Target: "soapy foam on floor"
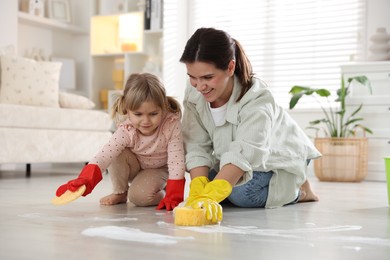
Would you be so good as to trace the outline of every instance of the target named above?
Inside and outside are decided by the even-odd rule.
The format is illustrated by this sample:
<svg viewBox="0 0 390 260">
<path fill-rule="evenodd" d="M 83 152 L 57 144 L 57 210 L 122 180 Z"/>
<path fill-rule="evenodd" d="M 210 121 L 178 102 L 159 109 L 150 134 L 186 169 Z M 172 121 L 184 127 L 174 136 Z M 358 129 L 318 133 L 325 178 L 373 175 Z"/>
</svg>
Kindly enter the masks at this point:
<svg viewBox="0 0 390 260">
<path fill-rule="evenodd" d="M 216 232 L 221 233 L 244 234 L 267 235 L 290 235 L 306 233 L 321 232 L 333 232 L 348 231 L 359 230 L 363 227 L 359 226 L 352 226 L 348 225 L 342 226 L 318 227 L 303 228 L 295 229 L 260 229 L 254 226 L 218 226 L 220 225 L 213 226 L 209 226 L 193 227 L 182 227 L 185 229 L 203 233 L 214 233 Z"/>
<path fill-rule="evenodd" d="M 94 217 L 89 218 L 83 217 L 69 217 L 57 216 L 49 215 L 38 213 L 28 213 L 26 214 L 18 215 L 19 217 L 33 219 L 41 219 L 51 221 L 56 221 L 77 222 L 84 222 L 99 221 L 112 222 L 133 221 L 137 221 L 138 219 L 139 218 L 131 217 L 122 217 L 114 218 Z"/>
<path fill-rule="evenodd" d="M 178 227 L 171 223 L 167 223 L 159 220 L 156 224 L 161 227 L 172 229 L 181 229 L 201 233 L 209 234 L 216 233 L 263 236 L 271 237 L 298 238 L 305 234 L 316 233 L 325 233 L 349 231 L 357 231 L 362 229 L 362 226 L 346 225 L 342 225 L 322 227 L 318 227 L 313 223 L 306 223 L 307 228 L 289 229 L 261 229 L 255 226 L 247 226 L 213 225 L 190 227 Z M 83 235 L 90 236 L 103 237 L 111 239 L 140 242 L 144 243 L 163 244 L 176 244 L 179 240 L 194 239 L 192 236 L 183 237 L 160 235 L 162 234 L 144 232 L 138 229 L 114 226 L 103 226 L 105 227 L 90 228 L 83 231 Z M 17 216 L 32 219 L 42 219 L 48 221 L 81 222 L 119 222 L 138 221 L 138 218 L 131 217 L 127 217 L 128 213 L 123 217 L 110 218 L 98 217 L 66 217 L 47 215 L 39 213 L 28 213 Z M 318 237 L 319 240 L 346 242 L 354 244 L 363 244 L 379 246 L 390 246 L 390 239 L 377 238 L 373 237 L 347 236 L 339 236 L 335 237 Z M 344 248 L 357 249 L 361 250 L 359 246 L 347 247 Z"/>
<path fill-rule="evenodd" d="M 267 236 L 289 238 L 302 238 L 302 235 L 313 233 L 330 233 L 334 232 L 357 231 L 361 230 L 362 226 L 348 225 L 342 225 L 323 227 L 313 227 L 294 229 L 260 229 L 254 226 L 231 226 L 209 225 L 211 226 L 191 227 L 179 227 L 183 229 L 203 233 L 219 233 L 238 234 L 262 236 Z M 329 237 L 319 236 L 316 240 L 327 241 L 332 241 L 355 244 L 363 244 L 377 246 L 390 246 L 390 239 L 384 238 L 353 236 L 333 236 Z M 354 250 L 359 250 L 362 248 L 358 246 L 348 247 Z M 160 222 L 159 225 L 166 225 Z M 314 226 L 311 222 L 309 226 Z"/>
<path fill-rule="evenodd" d="M 186 230 L 208 234 L 217 233 L 245 235 L 253 235 L 262 237 L 302 238 L 302 235 L 313 233 L 326 233 L 352 231 L 357 231 L 362 229 L 362 226 L 345 225 L 322 227 L 314 227 L 294 229 L 260 229 L 254 226 L 228 226 L 214 225 L 198 227 L 178 227 L 170 223 L 159 221 L 157 225 L 164 228 L 169 228 Z M 98 236 L 112 239 L 159 244 L 176 244 L 180 240 L 196 239 L 191 236 L 184 237 L 172 236 L 167 236 L 159 234 L 143 232 L 137 229 L 122 227 L 101 227 L 88 231 L 90 236 Z M 378 238 L 353 236 L 329 237 L 324 237 L 321 236 L 316 239 L 322 241 L 350 242 L 352 244 L 361 244 L 381 246 L 390 246 L 390 240 Z M 360 250 L 361 246 L 347 246 L 346 249 Z M 87 235 L 85 230 L 82 234 Z"/>
<path fill-rule="evenodd" d="M 379 246 L 390 246 L 390 239 L 377 238 L 373 237 L 369 237 L 351 236 L 342 236 L 338 237 L 332 237 L 328 239 L 330 240 L 334 240 L 342 242 L 346 242 L 355 243 L 365 244 Z"/>
<path fill-rule="evenodd" d="M 182 240 L 195 239 L 192 237 L 180 237 L 164 235 L 153 233 L 145 232 L 138 229 L 126 227 L 112 226 L 105 226 L 103 227 L 98 227 L 85 229 L 82 234 L 86 236 L 97 237 L 102 237 L 111 239 L 129 241 L 145 243 L 149 243 L 159 245 L 166 245 L 177 244 L 178 240 Z"/>
</svg>

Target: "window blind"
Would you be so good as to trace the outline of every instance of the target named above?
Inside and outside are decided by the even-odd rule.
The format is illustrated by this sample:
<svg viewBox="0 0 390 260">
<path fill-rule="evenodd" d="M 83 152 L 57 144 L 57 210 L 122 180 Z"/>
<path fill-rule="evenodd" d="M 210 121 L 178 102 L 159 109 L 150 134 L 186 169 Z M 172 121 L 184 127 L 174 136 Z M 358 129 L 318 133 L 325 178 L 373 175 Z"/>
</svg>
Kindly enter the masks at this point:
<svg viewBox="0 0 390 260">
<path fill-rule="evenodd" d="M 187 78 L 185 67 L 179 60 L 184 49 L 184 45 L 187 39 L 187 22 L 188 18 L 187 13 L 187 1 L 179 0 L 164 0 L 163 9 L 164 7 L 163 28 L 163 72 L 163 77 L 165 86 L 167 90 L 167 94 L 176 98 L 181 102 L 184 95 L 184 91 L 186 86 Z"/>
<path fill-rule="evenodd" d="M 293 85 L 301 85 L 321 88 L 325 87 L 334 91 L 340 87 L 341 74 L 339 66 L 352 60 L 364 60 L 365 50 L 365 0 L 247 0 L 243 1 L 231 0 L 189 0 L 188 5 L 189 14 L 188 21 L 190 36 L 198 27 L 213 27 L 227 31 L 234 38 L 241 42 L 252 64 L 255 73 L 266 82 L 273 93 L 278 103 L 287 108 L 291 96 L 287 93 Z M 297 107 L 318 107 L 317 103 L 310 98 L 304 98 Z"/>
</svg>

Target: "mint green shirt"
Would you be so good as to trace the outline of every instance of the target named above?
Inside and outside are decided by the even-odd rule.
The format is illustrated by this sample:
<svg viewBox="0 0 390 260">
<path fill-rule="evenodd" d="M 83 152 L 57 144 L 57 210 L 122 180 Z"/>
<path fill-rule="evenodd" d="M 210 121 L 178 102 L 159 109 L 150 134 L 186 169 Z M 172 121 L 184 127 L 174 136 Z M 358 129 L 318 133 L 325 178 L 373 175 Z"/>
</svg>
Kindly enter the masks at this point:
<svg viewBox="0 0 390 260">
<path fill-rule="evenodd" d="M 254 171 L 266 172 L 273 171 L 274 173 L 270 181 L 268 199 L 265 207 L 269 208 L 282 206 L 295 200 L 299 193 L 299 189 L 306 179 L 307 167 L 307 159 L 314 159 L 321 155 L 307 136 L 291 117 L 276 103 L 271 93 L 260 79 L 254 78 L 253 85 L 240 101 L 236 102 L 240 92 L 241 86 L 235 77 L 233 92 L 227 104 L 226 121 L 222 126 L 215 126 L 208 104 L 201 94 L 189 84 L 186 89 L 183 103 L 184 109 L 182 124 L 186 155 L 186 167 L 188 171 L 199 166 L 207 166 L 218 171 L 226 164 L 233 164 L 245 172 L 243 176 L 236 185 L 241 185 L 251 180 Z"/>
</svg>

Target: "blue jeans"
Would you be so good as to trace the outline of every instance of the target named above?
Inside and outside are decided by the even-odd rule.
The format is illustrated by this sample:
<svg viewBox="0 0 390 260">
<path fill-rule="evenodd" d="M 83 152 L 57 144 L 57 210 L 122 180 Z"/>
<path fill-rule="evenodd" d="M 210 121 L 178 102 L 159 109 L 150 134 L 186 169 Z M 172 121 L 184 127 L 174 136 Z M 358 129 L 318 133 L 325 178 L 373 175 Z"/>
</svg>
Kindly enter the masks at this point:
<svg viewBox="0 0 390 260">
<path fill-rule="evenodd" d="M 253 208 L 261 208 L 265 207 L 268 195 L 268 189 L 270 180 L 273 174 L 272 170 L 269 172 L 253 172 L 253 178 L 248 182 L 242 185 L 233 188 L 232 192 L 227 199 L 233 204 L 238 207 Z M 209 172 L 209 178 L 210 180 L 214 179 L 217 173 L 214 169 Z"/>
</svg>

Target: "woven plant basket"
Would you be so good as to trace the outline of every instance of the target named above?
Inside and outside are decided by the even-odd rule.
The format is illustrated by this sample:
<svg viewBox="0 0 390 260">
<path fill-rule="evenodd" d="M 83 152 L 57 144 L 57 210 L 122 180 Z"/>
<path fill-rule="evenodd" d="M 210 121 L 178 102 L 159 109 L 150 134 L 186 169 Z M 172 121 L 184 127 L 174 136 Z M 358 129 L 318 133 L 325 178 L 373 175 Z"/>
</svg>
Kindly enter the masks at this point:
<svg viewBox="0 0 390 260">
<path fill-rule="evenodd" d="M 320 181 L 341 182 L 360 182 L 367 176 L 367 167 L 368 155 L 367 151 L 368 147 L 368 139 L 365 137 L 360 137 L 358 138 L 315 138 L 315 145 L 322 154 L 321 158 L 314 160 L 314 168 L 315 174 Z"/>
</svg>

